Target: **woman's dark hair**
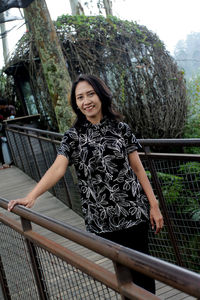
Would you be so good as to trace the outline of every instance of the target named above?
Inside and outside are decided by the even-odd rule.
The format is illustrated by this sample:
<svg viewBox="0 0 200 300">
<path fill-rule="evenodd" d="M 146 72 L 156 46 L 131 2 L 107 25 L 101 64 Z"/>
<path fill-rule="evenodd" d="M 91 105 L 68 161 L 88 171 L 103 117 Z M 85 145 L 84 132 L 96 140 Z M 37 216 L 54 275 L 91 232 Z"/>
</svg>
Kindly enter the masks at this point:
<svg viewBox="0 0 200 300">
<path fill-rule="evenodd" d="M 105 83 L 99 78 L 93 75 L 87 74 L 80 74 L 76 80 L 72 85 L 71 96 L 71 105 L 74 111 L 77 116 L 77 120 L 76 120 L 74 125 L 77 126 L 81 124 L 86 118 L 78 108 L 76 102 L 76 96 L 75 94 L 76 88 L 79 82 L 85 81 L 89 83 L 91 85 L 98 96 L 102 104 L 102 113 L 103 115 L 115 120 L 121 120 L 122 116 L 113 109 L 112 96 L 112 95 L 109 89 Z"/>
</svg>

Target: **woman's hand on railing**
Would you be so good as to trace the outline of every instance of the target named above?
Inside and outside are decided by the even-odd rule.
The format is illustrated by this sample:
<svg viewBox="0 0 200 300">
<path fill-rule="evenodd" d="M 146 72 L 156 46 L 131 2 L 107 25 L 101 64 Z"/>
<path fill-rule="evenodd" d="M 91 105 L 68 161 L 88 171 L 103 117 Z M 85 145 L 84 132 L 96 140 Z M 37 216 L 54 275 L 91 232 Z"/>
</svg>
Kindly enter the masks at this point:
<svg viewBox="0 0 200 300">
<path fill-rule="evenodd" d="M 27 208 L 31 208 L 34 204 L 37 198 L 48 190 L 56 184 L 64 175 L 66 171 L 69 161 L 66 157 L 62 155 L 58 155 L 56 159 L 52 165 L 47 171 L 37 184 L 30 193 L 26 195 L 26 197 L 14 200 L 11 200 L 8 205 L 8 211 L 11 211 L 15 205 L 19 204 L 24 206 Z"/>
<path fill-rule="evenodd" d="M 26 197 L 24 198 L 17 199 L 15 200 L 11 200 L 8 204 L 8 211 L 11 211 L 14 207 L 15 205 L 19 204 L 25 206 L 27 208 L 31 208 L 34 204 L 36 199 L 28 198 L 30 197 Z"/>
</svg>

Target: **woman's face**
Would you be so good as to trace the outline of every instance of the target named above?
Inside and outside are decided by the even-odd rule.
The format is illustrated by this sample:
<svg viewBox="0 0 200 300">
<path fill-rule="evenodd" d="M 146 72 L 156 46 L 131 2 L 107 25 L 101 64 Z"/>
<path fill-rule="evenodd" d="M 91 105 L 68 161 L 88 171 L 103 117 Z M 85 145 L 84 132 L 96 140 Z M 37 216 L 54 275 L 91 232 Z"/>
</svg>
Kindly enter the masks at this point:
<svg viewBox="0 0 200 300">
<path fill-rule="evenodd" d="M 96 124 L 100 122 L 103 116 L 102 111 L 102 104 L 98 96 L 91 85 L 86 81 L 80 81 L 77 85 L 75 91 L 76 103 L 81 112 L 86 116 L 87 120 L 94 124 Z"/>
</svg>

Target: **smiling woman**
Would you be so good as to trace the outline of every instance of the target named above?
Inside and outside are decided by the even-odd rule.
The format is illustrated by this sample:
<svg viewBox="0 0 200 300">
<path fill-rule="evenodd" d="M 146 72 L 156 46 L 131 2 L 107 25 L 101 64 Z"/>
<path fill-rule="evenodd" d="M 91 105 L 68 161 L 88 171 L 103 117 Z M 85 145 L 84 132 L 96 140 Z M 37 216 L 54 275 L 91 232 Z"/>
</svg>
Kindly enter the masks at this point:
<svg viewBox="0 0 200 300">
<path fill-rule="evenodd" d="M 86 116 L 87 120 L 94 124 L 99 123 L 103 116 L 102 113 L 102 107 L 101 102 L 98 96 L 91 85 L 86 81 L 83 81 L 79 82 L 76 88 L 76 103 L 79 110 Z"/>
<path fill-rule="evenodd" d="M 83 121 L 87 120 L 94 124 L 101 121 L 102 117 L 106 115 L 112 119 L 121 120 L 121 115 L 114 110 L 112 100 L 112 95 L 110 91 L 106 85 L 101 79 L 96 77 L 92 75 L 83 75 L 85 74 L 79 76 L 77 80 L 73 83 L 72 87 L 71 96 L 71 105 L 77 116 L 76 125 L 80 124 L 81 125 Z"/>
<path fill-rule="evenodd" d="M 80 75 L 76 81 L 72 84 L 71 103 L 77 117 L 75 124 L 65 133 L 62 141 L 57 153 L 57 158 L 51 167 L 36 186 L 25 198 L 9 201 L 8 210 L 12 210 L 15 204 L 21 204 L 27 207 L 32 207 L 38 197 L 51 187 L 64 175 L 69 164 L 74 164 L 77 173 L 83 214 L 87 231 L 93 233 L 130 248 L 148 254 L 148 228 L 150 222 L 153 229 L 155 228 L 155 233 L 159 233 L 163 226 L 163 219 L 160 211 L 159 206 L 139 157 L 137 150 L 141 147 L 136 138 L 127 124 L 119 120 L 119 115 L 113 110 L 111 93 L 103 81 L 92 75 Z M 132 270 L 132 275 L 136 284 L 148 290 L 155 294 L 155 283 L 153 279 Z"/>
</svg>

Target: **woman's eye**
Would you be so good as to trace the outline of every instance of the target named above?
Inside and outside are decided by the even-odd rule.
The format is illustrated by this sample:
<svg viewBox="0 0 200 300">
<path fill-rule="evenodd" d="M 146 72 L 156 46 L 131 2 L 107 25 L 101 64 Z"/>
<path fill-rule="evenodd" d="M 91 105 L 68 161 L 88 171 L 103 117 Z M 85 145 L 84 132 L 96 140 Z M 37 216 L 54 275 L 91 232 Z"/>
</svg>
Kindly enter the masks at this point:
<svg viewBox="0 0 200 300">
<path fill-rule="evenodd" d="M 91 98 L 94 94 L 94 92 L 92 92 L 88 94 Z"/>
<path fill-rule="evenodd" d="M 77 97 L 76 99 L 80 101 L 81 100 L 84 98 L 81 96 Z"/>
</svg>

